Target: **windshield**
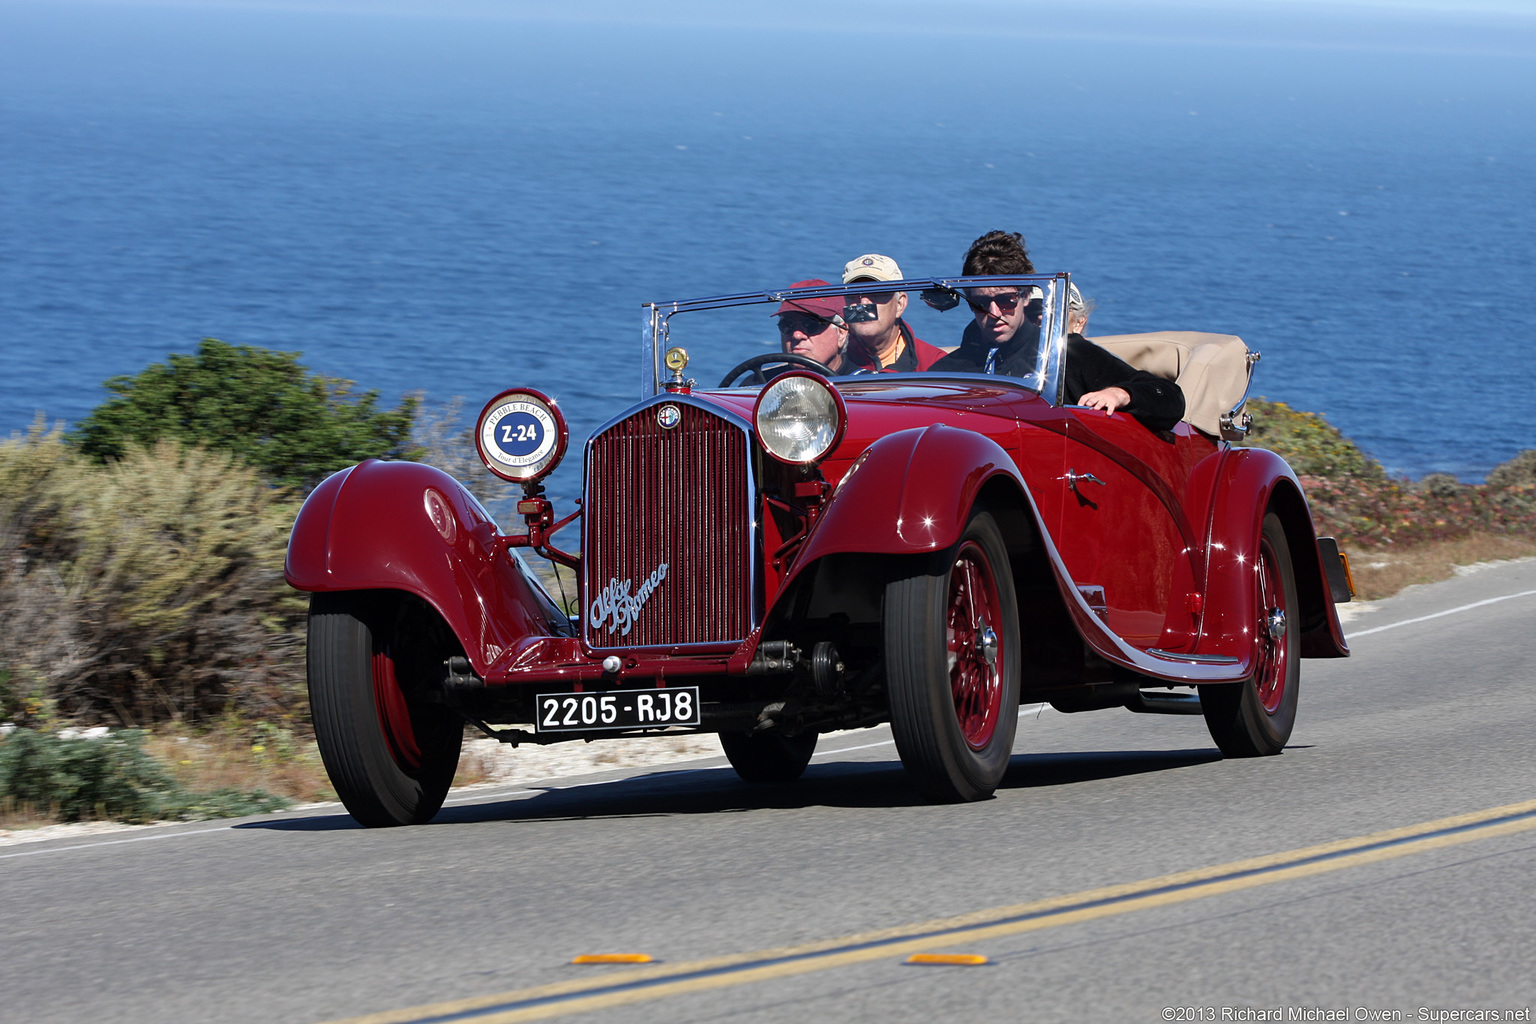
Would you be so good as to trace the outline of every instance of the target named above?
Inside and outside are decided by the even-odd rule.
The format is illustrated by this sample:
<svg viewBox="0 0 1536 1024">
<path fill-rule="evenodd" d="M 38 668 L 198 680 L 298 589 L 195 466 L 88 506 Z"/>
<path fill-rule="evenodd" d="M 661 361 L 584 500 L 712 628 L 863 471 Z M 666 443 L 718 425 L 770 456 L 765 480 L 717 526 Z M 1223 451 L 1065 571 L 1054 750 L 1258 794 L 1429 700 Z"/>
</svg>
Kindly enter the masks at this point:
<svg viewBox="0 0 1536 1024">
<path fill-rule="evenodd" d="M 887 372 L 993 373 L 1011 376 L 1053 401 L 1058 397 L 1067 275 L 1034 274 L 968 278 L 914 279 L 884 283 L 812 286 L 645 305 L 643 322 L 642 397 L 654 395 L 674 371 L 666 362 L 668 349 L 685 349 L 688 363 L 681 375 L 702 389 L 759 385 L 788 366 L 825 367 L 835 379 Z"/>
</svg>

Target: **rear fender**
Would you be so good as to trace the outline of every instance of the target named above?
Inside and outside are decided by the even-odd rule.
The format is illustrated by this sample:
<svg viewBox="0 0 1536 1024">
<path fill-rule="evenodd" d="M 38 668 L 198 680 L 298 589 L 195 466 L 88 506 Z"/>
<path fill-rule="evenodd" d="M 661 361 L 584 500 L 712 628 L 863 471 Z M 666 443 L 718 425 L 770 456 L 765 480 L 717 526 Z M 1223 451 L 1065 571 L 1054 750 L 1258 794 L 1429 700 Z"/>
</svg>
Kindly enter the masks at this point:
<svg viewBox="0 0 1536 1024">
<path fill-rule="evenodd" d="M 569 634 L 569 623 L 520 559 L 498 544 L 496 525 L 475 498 L 453 478 L 432 467 L 414 463 L 369 461 L 332 475 L 311 493 L 295 521 L 285 563 L 285 579 L 297 589 L 312 592 L 391 589 L 412 593 L 434 607 L 458 637 L 471 664 L 483 678 L 501 653 L 528 637 Z"/>
<path fill-rule="evenodd" d="M 1345 657 L 1350 653 L 1332 599 L 1310 514 L 1300 483 L 1286 461 L 1266 449 L 1233 449 L 1222 465 L 1208 546 L 1207 582 L 1199 652 L 1232 656 L 1247 660 L 1256 641 L 1250 627 L 1260 619 L 1252 577 L 1265 512 L 1274 511 L 1282 521 L 1291 553 L 1299 603 L 1302 657 Z"/>
</svg>

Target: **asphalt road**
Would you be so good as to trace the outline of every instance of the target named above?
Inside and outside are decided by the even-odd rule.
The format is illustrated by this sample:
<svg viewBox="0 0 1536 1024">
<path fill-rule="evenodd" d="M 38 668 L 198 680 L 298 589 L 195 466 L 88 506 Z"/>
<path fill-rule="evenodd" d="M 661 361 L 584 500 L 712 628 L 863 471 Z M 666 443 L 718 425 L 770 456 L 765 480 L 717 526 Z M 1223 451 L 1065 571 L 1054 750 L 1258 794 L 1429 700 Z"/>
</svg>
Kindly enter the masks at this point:
<svg viewBox="0 0 1536 1024">
<path fill-rule="evenodd" d="M 7 1021 L 318 1021 L 398 1010 L 377 1020 L 816 1021 L 1264 1019 L 1252 1011 L 1324 1008 L 1361 1020 L 1386 1010 L 1416 1021 L 1453 1007 L 1527 1011 L 1536 995 L 1536 560 L 1498 566 L 1388 599 L 1350 622 L 1354 659 L 1305 662 L 1294 743 L 1278 758 L 1222 761 L 1198 718 L 1045 712 L 1023 720 L 1011 769 L 995 800 L 964 806 L 924 806 L 909 793 L 885 729 L 839 736 L 792 788 L 748 788 L 720 763 L 597 776 L 455 800 L 429 827 L 366 831 L 329 810 L 0 849 L 0 1017 Z M 987 956 L 984 966 L 912 966 L 902 962 L 914 950 Z M 646 952 L 653 966 L 572 966 L 575 955 Z"/>
</svg>

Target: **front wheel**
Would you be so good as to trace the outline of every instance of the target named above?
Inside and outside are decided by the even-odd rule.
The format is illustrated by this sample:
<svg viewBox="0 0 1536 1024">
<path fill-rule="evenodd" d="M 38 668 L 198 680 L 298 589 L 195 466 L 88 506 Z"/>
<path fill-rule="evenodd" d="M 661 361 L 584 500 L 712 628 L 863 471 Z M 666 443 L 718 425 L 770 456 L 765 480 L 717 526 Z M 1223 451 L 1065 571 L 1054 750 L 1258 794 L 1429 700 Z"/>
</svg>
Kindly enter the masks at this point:
<svg viewBox="0 0 1536 1024">
<path fill-rule="evenodd" d="M 741 780 L 751 783 L 770 784 L 793 782 L 803 774 L 816 747 L 818 735 L 814 730 L 805 730 L 791 737 L 771 730 L 761 733 L 725 732 L 718 735 L 726 757 Z"/>
<path fill-rule="evenodd" d="M 1002 535 L 990 513 L 975 512 L 956 548 L 886 586 L 883 615 L 885 664 L 893 733 L 904 768 L 924 795 L 937 802 L 974 801 L 990 795 L 1000 783 L 1009 764 L 1016 727 L 1020 685 L 1019 632 L 1016 596 Z"/>
<path fill-rule="evenodd" d="M 446 706 L 428 700 L 434 669 L 441 666 L 444 655 L 430 611 L 414 608 L 409 598 L 378 592 L 315 593 L 311 598 L 307 654 L 310 701 L 317 742 L 330 779 L 346 809 L 362 825 L 370 827 L 425 823 L 440 809 L 454 776 L 462 743 L 463 721 Z"/>
<path fill-rule="evenodd" d="M 1269 512 L 1263 524 L 1257 561 L 1253 568 L 1258 599 L 1254 616 L 1258 647 L 1253 676 L 1243 683 L 1200 688 L 1201 706 L 1210 734 L 1226 757 L 1248 757 L 1278 754 L 1289 740 L 1296 715 L 1299 686 L 1298 638 L 1296 634 L 1298 606 L 1293 568 L 1288 543 L 1279 516 Z"/>
</svg>

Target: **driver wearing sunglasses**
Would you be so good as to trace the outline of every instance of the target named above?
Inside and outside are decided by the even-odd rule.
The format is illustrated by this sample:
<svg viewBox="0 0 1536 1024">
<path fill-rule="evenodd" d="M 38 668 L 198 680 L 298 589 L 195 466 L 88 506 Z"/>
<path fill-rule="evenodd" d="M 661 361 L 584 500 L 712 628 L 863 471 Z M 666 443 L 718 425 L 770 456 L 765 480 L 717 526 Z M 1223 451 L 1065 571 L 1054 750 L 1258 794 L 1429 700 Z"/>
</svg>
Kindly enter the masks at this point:
<svg viewBox="0 0 1536 1024">
<path fill-rule="evenodd" d="M 1074 285 L 1069 292 L 1069 326 L 1064 365 L 1063 397 L 1065 404 L 1100 409 L 1110 417 L 1121 408 L 1152 430 L 1171 430 L 1184 414 L 1185 399 L 1177 384 L 1133 367 L 1076 332 L 1086 325 L 1088 308 Z M 1015 286 L 981 286 L 962 290 L 974 314 L 974 322 L 966 327 L 959 348 L 933 365 L 933 371 L 996 373 L 1022 377 L 1032 373 L 1039 340 L 1039 301 Z M 1020 234 L 992 231 L 975 240 L 966 255 L 961 276 L 1024 274 L 1035 272 Z"/>
<path fill-rule="evenodd" d="M 840 297 L 829 297 L 783 301 L 776 313 L 782 351 L 808 357 L 824 365 L 835 374 L 849 374 L 858 369 L 847 356 L 849 332 L 842 316 L 843 302 Z M 792 288 L 830 286 L 829 282 L 818 278 L 793 283 Z"/>
</svg>

